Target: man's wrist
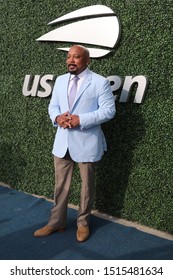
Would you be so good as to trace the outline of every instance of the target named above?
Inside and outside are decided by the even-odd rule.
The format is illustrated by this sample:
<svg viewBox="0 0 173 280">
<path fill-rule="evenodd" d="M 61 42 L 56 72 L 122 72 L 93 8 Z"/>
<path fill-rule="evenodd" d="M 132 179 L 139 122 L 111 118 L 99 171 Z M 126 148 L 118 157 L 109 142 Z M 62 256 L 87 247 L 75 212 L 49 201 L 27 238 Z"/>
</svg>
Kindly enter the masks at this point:
<svg viewBox="0 0 173 280">
<path fill-rule="evenodd" d="M 55 121 L 55 123 L 59 124 L 58 123 L 58 117 L 60 116 L 56 116 Z"/>
</svg>

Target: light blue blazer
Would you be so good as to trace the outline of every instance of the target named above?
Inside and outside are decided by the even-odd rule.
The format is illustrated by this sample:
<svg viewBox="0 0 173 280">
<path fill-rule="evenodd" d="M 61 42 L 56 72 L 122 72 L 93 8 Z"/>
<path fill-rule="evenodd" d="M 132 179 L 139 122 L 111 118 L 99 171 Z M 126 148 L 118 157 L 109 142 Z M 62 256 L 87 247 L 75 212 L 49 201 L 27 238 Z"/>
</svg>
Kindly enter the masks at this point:
<svg viewBox="0 0 173 280">
<path fill-rule="evenodd" d="M 94 162 L 100 160 L 102 156 L 107 149 L 105 138 L 101 128 L 101 124 L 113 118 L 116 112 L 115 105 L 115 100 L 108 80 L 102 76 L 93 72 L 88 69 L 87 74 L 80 88 L 70 112 L 68 102 L 68 85 L 70 77 L 69 73 L 57 77 L 53 90 L 48 110 L 50 117 L 54 126 L 57 126 L 57 131 L 55 137 L 52 154 L 56 156 L 62 158 L 66 153 L 68 149 L 72 159 L 76 162 Z M 65 129 L 55 124 L 55 118 L 68 111 L 72 114 L 78 115 L 80 120 L 80 126 L 75 128 Z"/>
</svg>

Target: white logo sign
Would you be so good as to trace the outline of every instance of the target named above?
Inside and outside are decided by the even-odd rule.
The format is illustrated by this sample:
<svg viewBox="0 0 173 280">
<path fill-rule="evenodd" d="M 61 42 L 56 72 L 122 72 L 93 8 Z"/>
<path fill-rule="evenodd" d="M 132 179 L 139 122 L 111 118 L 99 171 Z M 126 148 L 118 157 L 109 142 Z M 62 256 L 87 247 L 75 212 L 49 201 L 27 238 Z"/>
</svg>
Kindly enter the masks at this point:
<svg viewBox="0 0 173 280">
<path fill-rule="evenodd" d="M 124 80 L 119 76 L 113 75 L 115 76 L 110 76 L 106 78 L 110 81 L 111 87 L 115 97 L 115 101 L 118 101 L 124 103 L 128 102 L 130 96 L 133 89 L 134 85 L 138 84 L 136 91 L 136 93 L 134 97 L 134 103 L 142 103 L 144 98 L 148 83 L 148 81 L 146 77 L 141 75 L 135 76 L 126 76 Z M 25 78 L 23 86 L 23 95 L 26 96 L 38 97 L 45 98 L 51 95 L 54 83 L 56 76 L 55 76 L 51 74 L 48 74 L 43 76 L 39 75 L 31 76 L 33 75 L 26 75 Z M 115 93 L 120 90 L 121 88 L 121 93 L 117 94 Z"/>
<path fill-rule="evenodd" d="M 120 35 L 120 26 L 118 18 L 110 8 L 102 5 L 95 5 L 79 9 L 56 19 L 48 24 L 52 25 L 69 20 L 78 20 L 77 22 L 71 23 L 49 32 L 37 39 L 37 41 L 46 41 L 80 43 L 94 46 L 91 48 L 87 47 L 90 52 L 90 57 L 96 58 L 104 56 L 113 51 Z M 123 102 L 128 102 L 130 96 L 134 86 L 137 86 L 135 95 L 133 101 L 135 103 L 142 103 L 143 101 L 148 84 L 148 79 L 144 76 L 140 75 L 134 76 L 127 76 L 123 79 L 121 76 L 113 75 L 108 77 L 116 101 Z M 23 86 L 23 95 L 28 96 L 45 98 L 51 95 L 56 77 L 52 74 L 48 74 L 43 76 L 39 75 L 31 76 L 33 75 L 26 75 Z M 64 48 L 57 48 L 64 51 L 68 51 L 70 47 Z M 83 16 L 86 18 L 82 20 Z"/>
<path fill-rule="evenodd" d="M 98 48 L 92 47 L 93 48 L 88 47 L 91 57 L 96 58 L 104 56 L 114 50 L 115 46 L 118 41 L 120 33 L 120 24 L 118 19 L 113 10 L 103 5 L 94 5 L 83 8 L 74 11 L 56 19 L 48 24 L 51 25 L 69 20 L 81 19 L 81 20 L 76 22 L 65 25 L 47 33 L 36 40 L 39 41 L 68 42 L 77 43 L 98 46 Z M 65 48 L 58 48 L 59 50 L 68 51 L 70 47 Z M 82 21 L 81 17 L 91 17 L 91 16 L 94 18 L 83 19 Z"/>
</svg>

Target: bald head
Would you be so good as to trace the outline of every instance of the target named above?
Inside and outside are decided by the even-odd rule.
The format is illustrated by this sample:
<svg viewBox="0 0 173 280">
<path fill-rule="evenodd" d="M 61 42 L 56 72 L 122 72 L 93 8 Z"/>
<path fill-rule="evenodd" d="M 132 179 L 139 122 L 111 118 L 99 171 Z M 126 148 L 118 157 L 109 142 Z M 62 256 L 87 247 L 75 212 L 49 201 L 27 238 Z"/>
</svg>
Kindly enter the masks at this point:
<svg viewBox="0 0 173 280">
<path fill-rule="evenodd" d="M 83 46 L 79 45 L 73 45 L 69 50 L 66 62 L 67 64 L 68 71 L 72 74 L 78 74 L 82 72 L 86 69 L 90 62 L 90 55 L 88 49 Z"/>
<path fill-rule="evenodd" d="M 79 52 L 83 53 L 84 56 L 89 57 L 90 57 L 90 55 L 89 50 L 85 47 L 81 45 L 73 45 L 69 50 L 69 52 L 75 50 L 75 51 L 79 51 Z"/>
</svg>

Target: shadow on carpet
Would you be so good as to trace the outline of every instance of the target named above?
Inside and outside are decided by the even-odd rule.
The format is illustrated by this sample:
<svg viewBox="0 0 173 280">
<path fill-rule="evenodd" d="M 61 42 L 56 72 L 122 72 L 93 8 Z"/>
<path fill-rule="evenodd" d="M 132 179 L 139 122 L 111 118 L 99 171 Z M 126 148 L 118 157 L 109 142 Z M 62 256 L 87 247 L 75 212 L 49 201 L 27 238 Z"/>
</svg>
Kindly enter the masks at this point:
<svg viewBox="0 0 173 280">
<path fill-rule="evenodd" d="M 145 233 L 132 227 L 125 226 L 96 217 L 92 214 L 91 219 L 91 234 L 89 240 L 83 243 L 76 242 L 76 225 L 77 211 L 70 208 L 68 210 L 68 221 L 67 230 L 62 233 L 54 233 L 48 237 L 44 238 L 33 238 L 33 232 L 46 224 L 53 204 L 45 199 L 26 194 L 15 190 L 0 186 L 0 259 L 3 260 L 173 260 L 173 241 L 158 237 L 151 234 Z"/>
</svg>

